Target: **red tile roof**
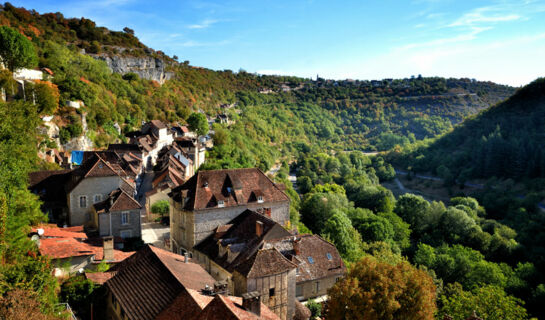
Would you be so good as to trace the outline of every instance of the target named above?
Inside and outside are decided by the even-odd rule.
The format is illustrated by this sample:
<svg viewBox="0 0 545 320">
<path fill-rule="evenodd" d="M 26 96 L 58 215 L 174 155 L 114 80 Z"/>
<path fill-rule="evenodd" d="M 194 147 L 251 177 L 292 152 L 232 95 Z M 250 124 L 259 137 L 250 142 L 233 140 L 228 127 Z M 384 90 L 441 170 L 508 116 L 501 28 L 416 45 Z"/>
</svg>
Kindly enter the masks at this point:
<svg viewBox="0 0 545 320">
<path fill-rule="evenodd" d="M 68 227 L 64 228 L 60 228 L 53 224 L 44 224 L 32 228 L 32 232 L 37 232 L 38 229 L 43 229 L 44 231 L 43 237 L 48 238 L 70 238 L 87 239 L 87 235 L 84 232 L 83 226 Z"/>
<path fill-rule="evenodd" d="M 116 276 L 106 282 L 106 285 L 114 295 L 129 319 L 154 319 L 162 312 L 174 303 L 179 295 L 186 289 L 198 290 L 203 289 L 205 285 L 212 286 L 215 281 L 204 269 L 197 264 L 192 262 L 184 263 L 184 257 L 152 246 L 146 245 L 134 255 L 120 264 L 111 269 L 117 272 Z"/>
<path fill-rule="evenodd" d="M 91 256 L 96 254 L 94 248 L 83 242 L 77 240 L 73 238 L 46 238 L 44 239 L 40 239 L 39 251 L 41 255 L 49 257 L 53 259 L 60 259 L 73 257 L 86 256 Z"/>
<path fill-rule="evenodd" d="M 270 202 L 289 201 L 289 197 L 281 190 L 260 170 L 256 168 L 248 168 L 246 169 L 230 169 L 220 170 L 200 171 L 194 176 L 181 186 L 174 189 L 172 193 L 174 201 L 181 201 L 181 193 L 186 189 L 189 199 L 185 207 L 186 210 L 204 209 L 218 206 L 218 200 L 223 200 L 225 207 L 229 207 L 243 205 L 257 201 L 255 194 L 262 193 L 264 202 Z"/>
<path fill-rule="evenodd" d="M 201 313 L 193 315 L 190 319 L 193 320 L 203 319 L 212 320 L 255 320 L 259 319 L 274 320 L 279 320 L 279 317 L 263 304 L 261 306 L 261 315 L 258 316 L 242 308 L 242 298 L 236 297 L 228 297 L 217 294 Z"/>
<path fill-rule="evenodd" d="M 94 244 L 93 241 L 83 241 L 73 238 L 45 238 L 40 240 L 39 251 L 41 255 L 50 257 L 52 259 L 60 259 L 83 256 L 94 256 L 95 261 L 103 261 L 103 248 L 102 244 L 98 245 Z M 110 261 L 108 262 L 118 263 L 131 256 L 135 252 L 125 252 L 114 249 L 114 261 Z"/>
<path fill-rule="evenodd" d="M 96 284 L 102 285 L 103 284 L 110 279 L 115 275 L 115 272 L 101 272 L 87 273 L 86 271 L 85 276 L 86 278 Z"/>
</svg>

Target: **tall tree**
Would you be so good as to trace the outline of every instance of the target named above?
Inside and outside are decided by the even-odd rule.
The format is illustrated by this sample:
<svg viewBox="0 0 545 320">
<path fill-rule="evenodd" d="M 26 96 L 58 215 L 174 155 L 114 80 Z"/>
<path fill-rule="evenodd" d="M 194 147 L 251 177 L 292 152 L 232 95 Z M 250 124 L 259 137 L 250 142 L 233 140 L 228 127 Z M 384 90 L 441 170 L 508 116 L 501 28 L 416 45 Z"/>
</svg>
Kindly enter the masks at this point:
<svg viewBox="0 0 545 320">
<path fill-rule="evenodd" d="M 205 115 L 201 113 L 192 113 L 187 120 L 190 130 L 194 131 L 195 132 L 200 136 L 206 135 L 208 133 L 209 129 L 207 120 Z"/>
<path fill-rule="evenodd" d="M 415 268 L 405 261 L 396 265 L 380 262 L 371 257 L 366 257 L 356 263 L 346 277 L 336 283 L 328 292 L 330 298 L 327 305 L 326 318 L 331 320 L 342 319 L 377 319 L 391 320 L 395 319 L 418 320 L 432 320 L 436 311 L 435 298 L 435 286 L 431 277 L 424 271 Z"/>
<path fill-rule="evenodd" d="M 37 63 L 37 57 L 33 43 L 17 31 L 7 26 L 0 26 L 0 59 L 8 69 L 12 72 L 19 68 L 26 67 L 34 67 Z"/>
</svg>

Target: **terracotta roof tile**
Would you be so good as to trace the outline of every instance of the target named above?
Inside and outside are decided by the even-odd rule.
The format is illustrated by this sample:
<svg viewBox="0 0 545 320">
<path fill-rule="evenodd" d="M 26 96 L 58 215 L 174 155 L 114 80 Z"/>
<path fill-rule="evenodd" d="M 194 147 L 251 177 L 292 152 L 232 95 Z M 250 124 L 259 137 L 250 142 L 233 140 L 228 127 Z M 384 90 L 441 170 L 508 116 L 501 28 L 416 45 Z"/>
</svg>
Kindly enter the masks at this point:
<svg viewBox="0 0 545 320">
<path fill-rule="evenodd" d="M 237 271 L 247 278 L 257 278 L 285 272 L 297 268 L 297 265 L 291 262 L 285 257 L 275 248 L 269 249 L 260 249 L 253 255 L 235 268 Z"/>
<path fill-rule="evenodd" d="M 44 231 L 43 237 L 48 238 L 70 238 L 87 239 L 87 235 L 84 232 L 83 226 L 68 227 L 64 228 L 60 228 L 53 224 L 43 224 L 45 225 L 40 225 L 32 228 L 32 232 L 37 232 L 38 229 L 43 229 Z"/>
<path fill-rule="evenodd" d="M 85 276 L 86 278 L 96 284 L 102 285 L 103 284 L 110 279 L 115 275 L 115 272 L 101 272 L 87 273 L 86 271 Z"/>
<path fill-rule="evenodd" d="M 129 319 L 154 319 L 162 312 L 174 303 L 177 298 L 185 289 L 200 290 L 206 285 L 212 286 L 215 281 L 204 269 L 197 264 L 191 262 L 185 263 L 182 256 L 147 245 L 140 250 L 134 255 L 120 264 L 114 267 L 112 271 L 117 271 L 117 275 L 106 282 L 106 285 L 113 293 Z"/>
<path fill-rule="evenodd" d="M 279 320 L 278 316 L 271 311 L 268 307 L 261 303 L 261 316 L 258 316 L 246 310 L 242 306 L 242 298 L 230 296 L 216 295 L 211 301 L 203 310 L 200 314 L 195 314 L 188 319 L 195 320 L 201 319 L 214 320 L 255 320 L 259 319 L 274 320 Z"/>
<path fill-rule="evenodd" d="M 49 257 L 53 259 L 62 259 L 71 257 L 86 256 L 94 256 L 94 261 L 102 261 L 103 257 L 103 248 L 102 241 L 95 242 L 90 239 L 83 241 L 73 238 L 67 237 L 69 238 L 46 238 L 40 239 L 39 251 L 41 255 Z M 125 252 L 114 249 L 114 259 L 113 263 L 118 263 L 131 256 L 135 252 Z"/>
</svg>

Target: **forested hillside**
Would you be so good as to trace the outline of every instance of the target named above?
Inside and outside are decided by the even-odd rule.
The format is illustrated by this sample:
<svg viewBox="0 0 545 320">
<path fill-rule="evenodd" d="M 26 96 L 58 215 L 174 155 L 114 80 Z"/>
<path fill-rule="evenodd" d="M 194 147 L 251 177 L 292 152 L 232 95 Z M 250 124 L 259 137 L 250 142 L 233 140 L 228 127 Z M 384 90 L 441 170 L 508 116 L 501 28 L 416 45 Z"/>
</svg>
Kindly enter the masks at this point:
<svg viewBox="0 0 545 320">
<path fill-rule="evenodd" d="M 118 32 L 99 27 L 91 20 L 66 18 L 60 13 L 41 14 L 5 3 L 0 14 L 0 25 L 12 26 L 33 41 L 38 53 L 38 67 L 46 67 L 54 72 L 53 82 L 60 93 L 60 105 L 57 110 L 45 109 L 42 114 L 54 112 L 65 117 L 54 121 L 63 128 L 63 142 L 82 134 L 88 136 L 98 148 L 123 137 L 112 128 L 116 122 L 125 132 L 133 130 L 143 120 L 155 118 L 168 121 L 185 120 L 192 111 L 202 110 L 212 117 L 220 111 L 218 105 L 237 102 L 244 113 L 239 120 L 244 123 L 255 123 L 254 119 L 247 121 L 246 112 L 261 115 L 265 112 L 269 117 L 261 117 L 266 123 L 259 129 L 269 133 L 259 142 L 265 144 L 250 149 L 246 155 L 252 159 L 248 164 L 271 163 L 270 149 L 262 159 L 251 151 L 286 141 L 285 128 L 292 128 L 289 133 L 290 141 L 299 140 L 312 143 L 319 141 L 325 146 L 341 150 L 368 149 L 385 150 L 448 131 L 465 117 L 509 96 L 514 90 L 510 87 L 466 79 L 420 78 L 377 81 L 335 81 L 319 79 L 315 81 L 292 77 L 262 76 L 244 72 L 216 71 L 190 66 L 188 61 L 181 63 L 141 44 L 130 29 Z M 173 77 L 163 85 L 140 78 L 134 74 L 112 74 L 104 62 L 81 53 L 96 55 L 146 56 L 162 58 Z M 86 106 L 77 112 L 87 112 L 88 131 L 83 133 L 75 111 L 64 108 L 65 100 L 81 100 Z M 299 125 L 285 125 L 291 114 L 302 120 Z M 278 119 L 278 131 L 267 127 L 271 116 Z M 262 136 L 255 129 L 247 135 Z"/>
<path fill-rule="evenodd" d="M 494 176 L 500 178 L 511 178 L 519 181 L 526 178 L 545 178 L 545 150 L 542 145 L 545 140 L 545 79 L 541 78 L 527 86 L 520 89 L 509 99 L 467 120 L 450 133 L 430 143 L 417 146 L 416 149 L 408 149 L 406 153 L 402 155 L 404 161 L 416 171 L 431 171 L 436 172 L 441 165 L 449 170 L 453 177 L 463 181 L 473 178 L 489 178 Z"/>
</svg>

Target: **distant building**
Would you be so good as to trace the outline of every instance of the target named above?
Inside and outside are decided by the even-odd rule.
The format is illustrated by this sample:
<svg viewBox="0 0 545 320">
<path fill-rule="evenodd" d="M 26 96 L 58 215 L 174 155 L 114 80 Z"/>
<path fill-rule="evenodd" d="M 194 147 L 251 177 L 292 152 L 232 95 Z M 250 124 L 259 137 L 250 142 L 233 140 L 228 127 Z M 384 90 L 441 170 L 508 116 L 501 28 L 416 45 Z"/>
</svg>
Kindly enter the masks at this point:
<svg viewBox="0 0 545 320">
<path fill-rule="evenodd" d="M 143 156 L 143 163 L 145 168 L 150 169 L 155 165 L 159 151 L 164 147 L 172 144 L 174 140 L 174 136 L 164 123 L 158 120 L 151 120 L 151 121 L 143 125 L 141 131 L 136 134 L 130 139 L 130 143 L 139 146 Z"/>
</svg>

